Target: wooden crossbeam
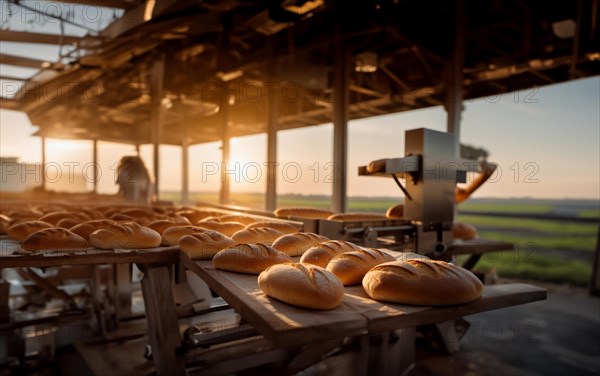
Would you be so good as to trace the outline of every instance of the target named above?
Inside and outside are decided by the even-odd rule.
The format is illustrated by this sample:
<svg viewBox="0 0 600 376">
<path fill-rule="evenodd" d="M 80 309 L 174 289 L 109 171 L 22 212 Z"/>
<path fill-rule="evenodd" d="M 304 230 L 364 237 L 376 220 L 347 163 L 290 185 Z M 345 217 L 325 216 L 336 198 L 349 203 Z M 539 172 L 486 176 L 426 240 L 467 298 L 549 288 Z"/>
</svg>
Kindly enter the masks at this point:
<svg viewBox="0 0 600 376">
<path fill-rule="evenodd" d="M 73 36 L 63 36 L 56 34 L 50 34 L 27 32 L 7 30 L 3 30 L 0 34 L 0 41 L 5 42 L 34 43 L 39 44 L 64 45 L 75 44 L 83 40 L 84 38 Z"/>
</svg>

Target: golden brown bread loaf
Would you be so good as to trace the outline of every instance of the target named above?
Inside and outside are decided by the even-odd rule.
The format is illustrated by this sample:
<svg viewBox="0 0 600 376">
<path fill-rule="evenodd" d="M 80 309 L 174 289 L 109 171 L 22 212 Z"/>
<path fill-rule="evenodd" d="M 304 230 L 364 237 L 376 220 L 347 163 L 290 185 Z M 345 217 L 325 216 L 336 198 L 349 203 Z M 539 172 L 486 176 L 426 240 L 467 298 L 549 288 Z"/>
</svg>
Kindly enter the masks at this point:
<svg viewBox="0 0 600 376">
<path fill-rule="evenodd" d="M 346 252 L 354 251 L 362 249 L 361 247 L 349 242 L 338 240 L 334 240 L 317 244 L 308 249 L 302 256 L 300 260 L 301 263 L 308 263 L 317 265 L 325 268 L 331 259 L 337 255 Z"/>
<path fill-rule="evenodd" d="M 39 230 L 31 234 L 23 240 L 21 246 L 24 251 L 39 251 L 74 250 L 80 250 L 89 248 L 89 243 L 83 238 L 63 228 L 53 227 Z"/>
<path fill-rule="evenodd" d="M 232 214 L 230 215 L 224 215 L 219 217 L 219 221 L 222 222 L 238 222 L 247 225 L 258 221 L 258 220 L 252 217 L 241 215 Z"/>
<path fill-rule="evenodd" d="M 453 232 L 453 238 L 455 239 L 468 240 L 473 239 L 478 237 L 477 231 L 475 227 L 469 224 L 458 222 L 454 222 L 452 230 Z"/>
<path fill-rule="evenodd" d="M 55 225 L 61 220 L 65 218 L 79 219 L 79 223 L 90 220 L 90 218 L 80 213 L 71 212 L 63 211 L 56 212 L 52 212 L 45 214 L 39 218 L 39 220 Z"/>
<path fill-rule="evenodd" d="M 386 262 L 397 261 L 392 255 L 378 249 L 362 249 L 357 251 L 347 252 L 336 255 L 327 265 L 326 269 L 336 275 L 345 286 L 360 284 L 363 278 L 368 271 L 375 266 Z"/>
<path fill-rule="evenodd" d="M 215 254 L 224 249 L 235 245 L 237 242 L 229 237 L 219 232 L 209 230 L 204 233 L 199 233 L 182 236 L 179 240 L 179 246 L 182 251 L 188 254 L 191 259 L 209 260 L 213 258 Z"/>
<path fill-rule="evenodd" d="M 11 225 L 11 218 L 3 214 L 0 214 L 0 234 L 7 234 L 8 229 Z"/>
<path fill-rule="evenodd" d="M 185 225 L 190 225 L 189 221 L 184 217 L 180 217 L 184 219 L 183 221 L 178 219 L 161 219 L 153 221 L 144 226 L 147 227 L 161 234 L 168 228 L 173 227 Z"/>
<path fill-rule="evenodd" d="M 312 264 L 286 263 L 271 266 L 261 273 L 258 278 L 258 285 L 265 294 L 271 297 L 289 304 L 305 308 L 324 310 L 329 310 L 337 307 L 342 303 L 344 295 L 344 289 L 342 284 L 333 274 L 322 268 Z"/>
<path fill-rule="evenodd" d="M 326 219 L 335 213 L 329 210 L 321 209 L 308 208 L 298 207 L 289 207 L 287 208 L 280 208 L 274 211 L 274 215 L 279 218 L 287 218 L 285 219 L 294 218 L 319 219 Z"/>
<path fill-rule="evenodd" d="M 430 305 L 434 306 L 466 303 L 477 299 L 482 295 L 483 285 L 477 277 L 467 270 L 455 265 L 443 261 L 422 259 L 418 260 L 398 261 L 381 264 L 371 269 L 365 276 L 362 283 L 365 291 L 372 299 L 396 303 L 415 305 Z"/>
<path fill-rule="evenodd" d="M 182 236 L 197 233 L 202 233 L 208 231 L 208 230 L 200 227 L 188 225 L 169 227 L 163 231 L 162 236 L 162 243 L 168 245 L 177 245 L 179 242 L 179 240 Z"/>
<path fill-rule="evenodd" d="M 297 232 L 300 230 L 299 228 L 287 223 L 282 222 L 266 221 L 255 222 L 250 224 L 245 227 L 247 229 L 263 227 L 271 228 L 276 230 L 284 234 L 289 234 Z"/>
<path fill-rule="evenodd" d="M 197 226 L 203 228 L 220 232 L 227 236 L 231 236 L 237 232 L 244 229 L 245 225 L 241 223 L 237 222 L 228 222 L 206 221 L 202 220 L 197 223 Z"/>
<path fill-rule="evenodd" d="M 26 221 L 15 224 L 9 227 L 7 231 L 8 236 L 13 239 L 18 241 L 22 241 L 26 238 L 31 234 L 35 232 L 43 229 L 55 227 L 51 224 L 43 221 Z"/>
<path fill-rule="evenodd" d="M 301 256 L 306 250 L 319 243 L 329 241 L 328 237 L 312 233 L 295 232 L 297 233 L 287 234 L 276 239 L 272 246 L 276 249 L 290 256 Z"/>
<path fill-rule="evenodd" d="M 276 264 L 290 262 L 294 262 L 290 257 L 265 244 L 257 243 L 259 244 L 238 244 L 232 247 L 221 250 L 214 256 L 213 261 L 214 266 L 219 269 L 236 272 L 252 274 L 258 274 L 270 266 Z"/>
<path fill-rule="evenodd" d="M 327 218 L 327 220 L 348 222 L 349 221 L 361 221 L 380 220 L 384 220 L 387 218 L 383 215 L 374 213 L 339 213 L 331 216 Z"/>
<path fill-rule="evenodd" d="M 403 204 L 399 204 L 389 208 L 386 212 L 386 217 L 392 219 L 398 219 L 403 218 L 404 214 L 404 206 Z"/>
<path fill-rule="evenodd" d="M 271 228 L 265 227 L 261 227 L 255 228 L 241 230 L 232 235 L 232 239 L 240 243 L 272 243 L 278 238 L 284 234 L 281 232 Z"/>
<path fill-rule="evenodd" d="M 95 231 L 104 228 L 111 226 L 116 224 L 116 222 L 112 220 L 106 219 L 95 220 L 89 221 L 75 225 L 68 230 L 86 239 L 89 239 L 89 235 Z"/>
<path fill-rule="evenodd" d="M 89 242 L 94 246 L 101 249 L 117 249 L 121 248 L 128 249 L 135 249 L 152 248 L 160 246 L 161 242 L 161 235 L 155 231 L 142 226 L 135 222 L 128 222 L 105 226 L 107 227 L 95 231 L 89 235 Z"/>
<path fill-rule="evenodd" d="M 378 159 L 380 160 L 376 160 L 369 162 L 366 168 L 367 172 L 372 173 L 381 172 L 385 172 L 386 168 L 386 163 L 387 159 Z"/>
<path fill-rule="evenodd" d="M 67 218 L 63 218 L 58 221 L 55 226 L 64 228 L 69 229 L 74 226 L 83 222 L 85 222 L 84 221 L 78 218 L 74 218 L 71 217 Z"/>
<path fill-rule="evenodd" d="M 213 210 L 199 209 L 189 209 L 187 210 L 182 210 L 177 212 L 178 215 L 185 217 L 192 223 L 196 223 L 201 220 L 208 217 L 222 215 L 222 213 Z"/>
</svg>

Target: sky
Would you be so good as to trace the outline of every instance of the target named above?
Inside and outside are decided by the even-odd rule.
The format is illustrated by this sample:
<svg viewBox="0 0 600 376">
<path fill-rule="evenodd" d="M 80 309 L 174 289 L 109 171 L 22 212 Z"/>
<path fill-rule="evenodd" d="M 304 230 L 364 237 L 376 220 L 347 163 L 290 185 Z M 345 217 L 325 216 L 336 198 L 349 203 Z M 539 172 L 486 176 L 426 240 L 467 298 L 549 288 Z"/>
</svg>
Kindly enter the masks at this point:
<svg viewBox="0 0 600 376">
<path fill-rule="evenodd" d="M 461 142 L 486 149 L 490 152 L 489 160 L 498 163 L 498 172 L 472 197 L 590 198 L 600 199 L 600 78 L 599 76 L 464 102 L 461 128 Z M 446 129 L 446 112 L 439 106 L 430 108 L 351 121 L 348 132 L 348 196 L 402 196 L 392 179 L 357 176 L 357 167 L 375 159 L 404 156 L 404 132 L 411 129 L 426 128 L 442 131 Z M 277 188 L 279 193 L 330 194 L 332 190 L 333 127 L 329 124 L 278 132 L 278 155 Z M 266 183 L 266 134 L 232 139 L 231 165 L 225 166 L 233 179 L 232 192 L 264 192 Z M 0 155 L 18 157 L 21 162 L 37 163 L 41 162 L 41 140 L 30 135 L 36 130 L 25 114 L 0 109 Z M 190 191 L 219 191 L 220 175 L 216 172 L 221 169 L 220 142 L 190 147 Z M 69 165 L 77 164 L 72 173 L 81 177 L 92 160 L 92 142 L 51 140 L 47 141 L 47 162 L 62 166 L 63 179 L 69 179 Z M 116 164 L 122 155 L 132 155 L 136 152 L 132 146 L 99 142 L 99 193 L 115 193 L 114 172 Z M 5 1 L 0 2 L 1 27 L 16 30 L 59 32 L 59 25 L 50 18 L 36 18 L 35 14 L 17 10 L 9 18 Z M 160 190 L 177 191 L 181 189 L 181 149 L 164 145 L 161 149 Z M 97 29 L 104 27 L 119 11 L 92 8 L 69 5 L 62 11 L 70 11 L 74 21 L 89 21 L 85 24 Z M 57 60 L 57 49 L 53 47 L 2 42 L 0 52 L 43 59 Z M 0 75 L 28 77 L 35 71 L 0 64 Z M 148 168 L 152 171 L 152 148 L 142 145 L 141 154 Z M 0 82 L 0 94 L 5 95 L 14 88 L 15 82 Z M 52 13 L 50 2 L 30 1 L 31 5 Z M 73 35 L 83 35 L 86 31 L 67 24 L 64 32 Z"/>
</svg>

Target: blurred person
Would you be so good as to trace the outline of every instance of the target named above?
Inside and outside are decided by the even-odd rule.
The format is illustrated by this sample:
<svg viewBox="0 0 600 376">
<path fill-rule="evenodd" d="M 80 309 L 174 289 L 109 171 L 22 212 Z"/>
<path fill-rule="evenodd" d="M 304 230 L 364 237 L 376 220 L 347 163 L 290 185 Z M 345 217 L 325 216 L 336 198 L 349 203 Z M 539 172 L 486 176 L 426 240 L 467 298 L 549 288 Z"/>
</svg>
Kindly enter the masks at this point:
<svg viewBox="0 0 600 376">
<path fill-rule="evenodd" d="M 123 156 L 120 161 L 117 170 L 117 175 L 116 182 L 119 186 L 118 195 L 122 196 L 127 201 L 136 203 L 151 204 L 153 193 L 153 181 L 148 172 L 142 159 L 138 156 Z"/>
</svg>

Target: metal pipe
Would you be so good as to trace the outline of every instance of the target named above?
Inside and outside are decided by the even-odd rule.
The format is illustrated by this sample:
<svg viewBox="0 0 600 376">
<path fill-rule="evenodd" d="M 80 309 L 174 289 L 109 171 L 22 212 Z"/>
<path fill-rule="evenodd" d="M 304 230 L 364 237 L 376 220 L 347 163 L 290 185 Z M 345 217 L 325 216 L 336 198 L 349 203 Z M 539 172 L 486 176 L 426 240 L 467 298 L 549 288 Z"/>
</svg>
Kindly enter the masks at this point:
<svg viewBox="0 0 600 376">
<path fill-rule="evenodd" d="M 463 90 L 463 74 L 465 46 L 465 20 L 464 16 L 465 8 L 465 4 L 464 0 L 457 0 L 455 3 L 455 23 L 454 44 L 448 70 L 449 74 L 446 78 L 446 103 L 445 105 L 447 113 L 447 132 L 455 135 L 456 158 L 460 156 L 460 124 L 462 112 Z"/>
</svg>

